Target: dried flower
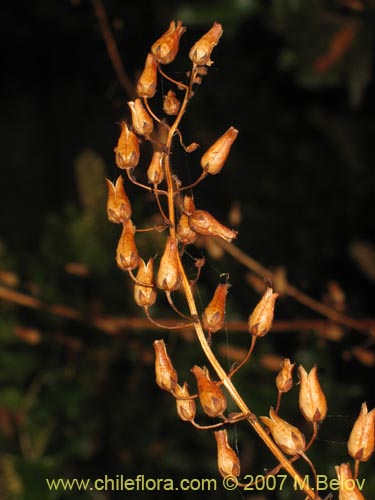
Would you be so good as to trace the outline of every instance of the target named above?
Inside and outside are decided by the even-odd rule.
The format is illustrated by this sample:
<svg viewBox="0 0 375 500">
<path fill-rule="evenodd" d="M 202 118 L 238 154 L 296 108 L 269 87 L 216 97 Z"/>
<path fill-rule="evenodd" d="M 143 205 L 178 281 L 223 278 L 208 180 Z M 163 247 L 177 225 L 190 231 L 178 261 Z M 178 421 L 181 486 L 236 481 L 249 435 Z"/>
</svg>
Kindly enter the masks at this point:
<svg viewBox="0 0 375 500">
<path fill-rule="evenodd" d="M 269 429 L 276 443 L 280 448 L 283 451 L 287 454 L 294 455 L 303 453 L 305 449 L 306 445 L 304 436 L 298 428 L 290 424 L 278 416 L 272 407 L 269 412 L 270 418 L 261 416 L 260 418 L 262 421 Z"/>
<path fill-rule="evenodd" d="M 180 285 L 181 280 L 178 265 L 178 243 L 176 238 L 168 237 L 163 255 L 161 259 L 156 281 L 157 287 L 165 291 L 173 291 L 177 289 Z"/>
<path fill-rule="evenodd" d="M 147 56 L 144 69 L 138 81 L 137 86 L 137 92 L 139 97 L 151 98 L 155 95 L 157 87 L 157 63 L 155 57 L 151 52 Z"/>
<path fill-rule="evenodd" d="M 161 339 L 162 340 L 155 340 L 153 344 L 155 352 L 155 364 L 156 382 L 158 386 L 162 389 L 170 392 L 174 392 L 177 382 L 177 374 L 170 359 L 166 350 L 165 342 Z"/>
<path fill-rule="evenodd" d="M 220 473 L 223 477 L 232 476 L 238 477 L 240 474 L 240 464 L 239 459 L 237 455 L 234 450 L 229 446 L 228 440 L 227 429 L 216 431 L 214 433 L 217 445 L 218 469 Z"/>
<path fill-rule="evenodd" d="M 286 393 L 292 388 L 293 384 L 293 378 L 292 374 L 295 364 L 295 363 L 291 364 L 289 359 L 285 358 L 281 369 L 276 378 L 276 384 L 277 388 L 280 393 Z"/>
<path fill-rule="evenodd" d="M 259 337 L 263 337 L 271 330 L 274 314 L 275 302 L 279 295 L 278 293 L 274 293 L 272 287 L 267 287 L 267 289 L 258 303 L 249 317 L 248 322 L 248 326 L 249 332 L 253 335 Z"/>
<path fill-rule="evenodd" d="M 229 289 L 231 285 L 227 283 L 225 284 L 219 284 L 216 289 L 213 298 L 205 309 L 202 315 L 202 319 L 204 328 L 211 334 L 216 332 L 222 328 L 224 324 L 225 317 L 226 297 Z"/>
<path fill-rule="evenodd" d="M 182 214 L 179 219 L 177 226 L 177 232 L 176 230 L 177 237 L 182 244 L 185 245 L 191 244 L 195 242 L 198 236 L 197 233 L 192 230 L 189 224 L 189 220 L 187 215 L 186 214 Z"/>
<path fill-rule="evenodd" d="M 298 368 L 298 372 L 300 379 L 299 405 L 302 413 L 307 421 L 311 422 L 319 422 L 323 421 L 327 413 L 327 404 L 326 399 L 317 377 L 317 368 L 315 365 L 308 374 L 301 364 Z"/>
<path fill-rule="evenodd" d="M 121 131 L 117 146 L 114 148 L 115 154 L 115 159 L 117 167 L 121 169 L 130 169 L 134 168 L 138 165 L 140 157 L 139 145 L 139 141 L 135 133 L 130 130 L 124 120 L 121 124 Z"/>
<path fill-rule="evenodd" d="M 172 20 L 168 29 L 151 47 L 151 51 L 155 56 L 158 62 L 162 64 L 168 64 L 174 60 L 178 52 L 179 48 L 179 41 L 182 35 L 186 30 L 186 28 L 182 26 L 182 22 L 180 21 L 177 22 L 177 27 L 175 22 Z"/>
<path fill-rule="evenodd" d="M 120 223 L 124 222 L 131 217 L 132 212 L 130 202 L 126 194 L 124 189 L 123 180 L 122 176 L 119 176 L 114 185 L 109 179 L 106 179 L 108 190 L 107 209 L 107 213 L 109 221 L 116 223 Z"/>
<path fill-rule="evenodd" d="M 116 261 L 119 268 L 125 271 L 129 271 L 137 267 L 139 262 L 139 257 L 134 238 L 135 231 L 135 227 L 133 226 L 132 222 L 129 218 L 127 221 L 123 223 L 123 228 L 122 233 L 119 240 L 116 252 Z"/>
<path fill-rule="evenodd" d="M 214 236 L 219 237 L 230 243 L 233 239 L 237 237 L 237 232 L 228 228 L 215 219 L 212 215 L 205 211 L 201 210 L 196 210 L 189 215 L 189 224 L 192 230 L 199 234 L 209 236 Z"/>
<path fill-rule="evenodd" d="M 368 412 L 367 405 L 364 401 L 361 406 L 361 410 L 357 419 L 353 426 L 348 442 L 348 452 L 353 458 L 362 462 L 368 461 L 374 451 L 375 443 L 374 444 L 375 436 L 375 408 Z"/>
<path fill-rule="evenodd" d="M 174 393 L 176 397 L 176 402 L 177 412 L 180 418 L 184 421 L 190 421 L 194 420 L 196 413 L 196 405 L 194 399 L 178 399 L 181 398 L 189 398 L 190 395 L 187 384 L 185 381 L 182 388 L 178 383 L 175 388 Z"/>
<path fill-rule="evenodd" d="M 142 283 L 150 286 L 145 286 L 135 283 L 134 288 L 134 298 L 136 303 L 141 307 L 151 307 L 155 303 L 156 299 L 156 293 L 155 289 L 153 285 L 153 258 L 149 259 L 148 263 L 145 264 L 144 260 L 140 258 L 139 261 L 139 268 L 136 277 L 137 280 Z"/>
<path fill-rule="evenodd" d="M 181 105 L 180 101 L 176 98 L 176 94 L 171 90 L 169 90 L 166 96 L 163 97 L 163 111 L 168 115 L 177 115 L 179 111 Z"/>
<path fill-rule="evenodd" d="M 153 185 L 157 185 L 161 183 L 164 177 L 163 163 L 164 153 L 158 151 L 154 151 L 150 164 L 147 171 L 148 182 Z"/>
<path fill-rule="evenodd" d="M 209 31 L 205 34 L 194 44 L 189 53 L 189 57 L 194 64 L 198 65 L 204 65 L 211 66 L 213 62 L 210 58 L 213 48 L 217 45 L 221 36 L 223 32 L 221 24 L 215 22 Z"/>
<path fill-rule="evenodd" d="M 207 368 L 202 369 L 196 365 L 190 370 L 196 378 L 198 387 L 198 393 L 201 404 L 204 411 L 208 416 L 214 418 L 222 415 L 226 408 L 227 403 L 225 395 L 217 384 L 211 381 Z"/>
<path fill-rule="evenodd" d="M 153 130 L 153 121 L 151 117 L 145 109 L 142 104 L 141 100 L 138 98 L 133 101 L 129 101 L 128 105 L 130 109 L 132 117 L 132 122 L 134 130 L 140 135 L 147 137 L 149 137 Z"/>
<path fill-rule="evenodd" d="M 201 159 L 201 165 L 204 171 L 208 173 L 213 175 L 218 174 L 221 170 L 229 154 L 231 147 L 238 135 L 238 130 L 231 126 L 204 154 Z"/>
<path fill-rule="evenodd" d="M 339 500 L 366 500 L 362 494 L 358 488 L 352 474 L 349 463 L 344 463 L 339 466 L 335 466 L 335 468 L 339 483 Z"/>
</svg>

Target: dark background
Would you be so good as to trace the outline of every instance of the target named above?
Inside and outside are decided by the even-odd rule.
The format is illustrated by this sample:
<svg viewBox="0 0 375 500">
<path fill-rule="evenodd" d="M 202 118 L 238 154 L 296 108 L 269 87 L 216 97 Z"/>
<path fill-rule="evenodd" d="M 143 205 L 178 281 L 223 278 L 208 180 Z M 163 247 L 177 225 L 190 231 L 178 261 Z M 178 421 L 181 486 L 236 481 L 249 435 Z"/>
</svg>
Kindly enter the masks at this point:
<svg viewBox="0 0 375 500">
<path fill-rule="evenodd" d="M 132 301 L 130 283 L 114 265 L 118 228 L 106 221 L 104 177 L 117 178 L 113 152 L 119 133 L 118 121 L 128 117 L 127 96 L 114 74 L 91 1 L 10 2 L 1 4 L 0 186 L 0 276 L 2 289 L 20 292 L 50 304 L 59 303 L 79 311 L 86 321 L 75 321 L 35 308 L 22 307 L 9 299 L 0 302 L 0 497 L 6 500 L 53 498 L 122 498 L 125 493 L 48 492 L 43 478 L 123 476 L 217 478 L 215 442 L 210 432 L 198 431 L 177 419 L 173 399 L 154 385 L 152 340 L 163 336 L 181 379 L 192 382 L 189 367 L 205 362 L 191 336 L 127 328 L 112 337 L 88 324 L 92 319 L 112 314 L 129 318 L 143 317 Z M 135 83 L 151 44 L 165 31 L 172 19 L 181 19 L 188 28 L 181 41 L 179 59 L 167 69 L 178 79 L 188 70 L 188 48 L 216 21 L 223 23 L 224 34 L 212 57 L 214 63 L 190 104 L 181 128 L 186 143 L 199 142 L 203 149 L 188 156 L 176 149 L 173 164 L 176 173 L 187 183 L 198 177 L 200 153 L 232 124 L 241 131 L 221 175 L 206 179 L 195 191 L 196 204 L 230 226 L 234 206 L 239 206 L 242 214 L 237 245 L 271 270 L 283 266 L 291 283 L 318 299 L 334 305 L 334 297 L 327 292 L 335 281 L 345 296 L 344 311 L 352 317 L 367 318 L 373 315 L 374 248 L 373 243 L 374 158 L 373 7 L 371 2 L 342 1 L 152 2 L 127 2 L 115 0 L 104 3 L 128 77 Z M 329 415 L 310 454 L 320 473 L 335 478 L 334 466 L 348 460 L 345 443 L 363 401 L 374 407 L 372 343 L 368 335 L 338 325 L 336 329 L 272 332 L 257 345 L 255 356 L 238 377 L 238 387 L 254 411 L 264 416 L 275 401 L 275 366 L 285 356 L 310 369 L 316 362 L 329 403 Z M 190 252 L 208 258 L 199 287 L 199 306 L 204 308 L 223 272 L 229 272 L 231 285 L 226 318 L 245 320 L 259 298 L 252 280 L 242 266 L 225 255 L 218 260 L 206 247 Z M 239 448 L 243 474 L 260 474 L 275 463 L 245 424 L 230 429 L 231 442 Z M 129 186 L 136 226 L 141 227 L 155 222 L 156 208 L 148 197 Z M 320 317 L 285 296 L 277 304 L 276 320 L 316 319 Z M 297 387 L 282 405 L 282 415 L 311 435 L 298 413 Z M 243 348 L 249 346 L 246 332 L 221 332 L 216 346 L 222 356 L 226 343 Z M 290 498 L 290 487 L 277 494 L 218 491 L 221 498 Z M 139 241 L 141 255 L 151 256 L 162 249 L 162 236 L 146 236 Z M 374 495 L 373 458 L 359 470 L 366 480 L 366 499 Z M 154 310 L 155 316 L 172 317 L 162 298 Z M 173 498 L 198 498 L 200 492 L 173 493 Z M 154 492 L 131 492 L 131 496 L 153 498 Z M 171 498 L 171 493 L 159 492 L 157 498 Z M 207 491 L 207 499 L 218 495 Z"/>
</svg>

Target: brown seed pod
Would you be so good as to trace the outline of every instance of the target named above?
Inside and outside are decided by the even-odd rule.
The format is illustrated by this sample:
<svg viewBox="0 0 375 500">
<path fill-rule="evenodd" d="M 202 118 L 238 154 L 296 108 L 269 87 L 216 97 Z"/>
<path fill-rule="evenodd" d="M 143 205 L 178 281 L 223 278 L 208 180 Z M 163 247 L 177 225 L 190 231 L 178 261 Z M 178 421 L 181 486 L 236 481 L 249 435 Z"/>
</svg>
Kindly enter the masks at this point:
<svg viewBox="0 0 375 500">
<path fill-rule="evenodd" d="M 285 393 L 289 391 L 293 386 L 293 377 L 292 373 L 296 363 L 291 364 L 289 359 L 285 358 L 281 369 L 276 378 L 276 384 L 277 388 L 280 393 Z"/>
<path fill-rule="evenodd" d="M 186 214 L 182 214 L 178 221 L 176 234 L 178 239 L 182 244 L 186 245 L 191 244 L 195 242 L 198 236 L 197 233 L 192 230 L 189 224 L 188 216 Z"/>
<path fill-rule="evenodd" d="M 137 281 L 146 285 L 151 285 L 149 286 L 145 286 L 135 283 L 134 288 L 134 298 L 136 303 L 141 307 L 151 307 L 155 303 L 157 294 L 155 289 L 153 285 L 153 258 L 149 259 L 148 263 L 145 264 L 144 260 L 140 258 L 139 261 L 139 268 L 136 277 Z"/>
<path fill-rule="evenodd" d="M 180 21 L 177 22 L 177 27 L 175 22 L 171 21 L 170 25 L 167 31 L 153 44 L 151 48 L 151 52 L 155 55 L 157 61 L 162 64 L 168 64 L 174 60 L 178 52 L 179 48 L 179 41 L 182 35 L 186 30 L 186 28 L 182 26 L 182 22 Z"/>
<path fill-rule="evenodd" d="M 157 287 L 165 291 L 174 291 L 180 286 L 181 280 L 178 265 L 178 243 L 176 238 L 168 237 L 163 255 L 161 259 L 156 281 Z"/>
<path fill-rule="evenodd" d="M 269 429 L 275 441 L 284 453 L 292 455 L 300 454 L 304 452 L 306 445 L 304 436 L 298 428 L 290 424 L 278 416 L 272 407 L 269 412 L 270 418 L 261 416 L 260 418 L 262 421 Z"/>
<path fill-rule="evenodd" d="M 155 365 L 156 383 L 160 388 L 169 392 L 174 392 L 177 382 L 177 373 L 168 355 L 164 341 L 165 340 L 155 340 L 153 344 L 155 352 Z"/>
<path fill-rule="evenodd" d="M 240 474 L 240 464 L 238 456 L 235 452 L 230 446 L 228 442 L 228 438 L 227 429 L 216 431 L 214 433 L 217 445 L 217 453 L 218 469 L 221 475 L 225 478 L 228 476 L 233 476 L 238 477 Z"/>
<path fill-rule="evenodd" d="M 325 419 L 327 412 L 327 404 L 325 396 L 318 380 L 317 372 L 317 368 L 315 365 L 308 374 L 301 364 L 298 368 L 298 372 L 300 379 L 299 404 L 301 412 L 307 421 L 311 422 L 320 422 Z"/>
<path fill-rule="evenodd" d="M 225 317 L 226 297 L 229 289 L 231 285 L 227 283 L 225 284 L 219 284 L 216 289 L 213 298 L 205 309 L 202 315 L 202 320 L 205 330 L 209 332 L 209 334 L 214 333 L 220 330 L 224 325 Z"/>
<path fill-rule="evenodd" d="M 335 466 L 336 473 L 338 478 L 339 486 L 339 500 L 365 500 L 365 498 L 360 491 L 357 486 L 352 474 L 349 463 L 343 463 L 339 466 Z"/>
<path fill-rule="evenodd" d="M 201 165 L 204 171 L 212 175 L 216 175 L 221 171 L 228 156 L 232 145 L 237 137 L 239 131 L 232 126 L 205 152 L 201 159 Z"/>
<path fill-rule="evenodd" d="M 269 286 L 249 317 L 248 322 L 248 326 L 249 332 L 253 335 L 258 337 L 262 337 L 266 335 L 270 330 L 272 326 L 274 314 L 274 310 L 275 302 L 279 295 L 278 293 L 274 293 L 272 288 Z"/>
<path fill-rule="evenodd" d="M 369 460 L 373 453 L 375 444 L 374 442 L 375 438 L 375 408 L 368 412 L 367 405 L 364 401 L 362 404 L 360 413 L 356 421 L 353 426 L 348 442 L 348 453 L 355 459 L 364 462 Z"/>
<path fill-rule="evenodd" d="M 180 418 L 184 421 L 190 421 L 194 420 L 196 413 L 196 405 L 194 399 L 177 399 L 180 398 L 189 398 L 190 395 L 187 384 L 185 381 L 182 387 L 178 384 L 175 387 L 174 393 L 176 397 L 176 404 L 177 412 Z"/>
<path fill-rule="evenodd" d="M 151 98 L 155 95 L 157 88 L 157 63 L 155 57 L 151 52 L 147 56 L 144 69 L 138 81 L 137 86 L 137 92 L 139 97 Z"/>
<path fill-rule="evenodd" d="M 121 124 L 121 131 L 117 146 L 114 148 L 115 154 L 115 159 L 117 167 L 121 169 L 133 169 L 138 165 L 140 157 L 139 145 L 139 141 L 135 133 L 130 130 L 124 120 Z"/>
<path fill-rule="evenodd" d="M 213 49 L 218 43 L 221 36 L 223 32 L 221 24 L 215 22 L 209 31 L 205 34 L 194 44 L 189 53 L 189 57 L 193 63 L 199 66 L 205 65 L 210 66 L 214 63 L 210 59 L 211 54 Z"/>
<path fill-rule="evenodd" d="M 212 215 L 205 211 L 201 210 L 196 210 L 189 215 L 189 224 L 192 230 L 199 234 L 209 236 L 214 236 L 219 237 L 230 243 L 233 239 L 237 237 L 237 232 L 228 228 L 215 219 Z"/>
<path fill-rule="evenodd" d="M 107 206 L 107 210 L 108 220 L 115 223 L 122 223 L 131 217 L 132 212 L 130 202 L 126 194 L 124 189 L 123 180 L 122 176 L 119 176 L 114 185 L 108 178 L 106 180 L 108 191 Z"/>
<path fill-rule="evenodd" d="M 181 104 L 181 102 L 176 98 L 176 94 L 173 91 L 169 90 L 166 96 L 163 97 L 163 111 L 168 115 L 169 115 L 173 116 L 178 114 Z"/>
<path fill-rule="evenodd" d="M 196 365 L 190 370 L 196 378 L 198 387 L 198 393 L 201 404 L 204 411 L 211 418 L 222 416 L 227 404 L 226 397 L 218 385 L 211 381 L 209 374 L 207 369 L 202 369 Z"/>
<path fill-rule="evenodd" d="M 158 151 L 154 151 L 150 164 L 147 171 L 147 176 L 149 184 L 157 185 L 162 182 L 164 178 L 164 174 L 163 163 L 164 153 Z"/>
<path fill-rule="evenodd" d="M 130 271 L 137 267 L 139 262 L 139 257 L 137 249 L 134 238 L 135 231 L 135 227 L 133 226 L 132 222 L 129 218 L 127 221 L 123 223 L 123 228 L 122 233 L 119 240 L 116 252 L 116 261 L 119 268 L 125 271 Z"/>
<path fill-rule="evenodd" d="M 144 136 L 147 138 L 150 136 L 153 130 L 153 121 L 151 117 L 145 109 L 142 104 L 141 100 L 138 98 L 133 101 L 129 101 L 128 105 L 130 109 L 132 117 L 132 122 L 134 130 L 140 135 Z"/>
</svg>

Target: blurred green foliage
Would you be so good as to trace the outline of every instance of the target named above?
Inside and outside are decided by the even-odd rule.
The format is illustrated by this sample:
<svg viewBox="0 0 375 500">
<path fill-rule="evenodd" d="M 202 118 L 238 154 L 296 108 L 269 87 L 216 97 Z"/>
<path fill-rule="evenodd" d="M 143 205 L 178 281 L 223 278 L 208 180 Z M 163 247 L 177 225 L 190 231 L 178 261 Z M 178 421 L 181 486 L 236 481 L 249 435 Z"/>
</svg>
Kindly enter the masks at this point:
<svg viewBox="0 0 375 500">
<path fill-rule="evenodd" d="M 5 63 L 3 114 L 18 120 L 1 119 L 6 163 L 0 174 L 3 187 L 0 252 L 1 285 L 24 293 L 50 304 L 61 304 L 82 313 L 83 322 L 0 300 L 0 498 L 5 500 L 94 499 L 123 498 L 124 492 L 48 492 L 44 478 L 124 476 L 171 477 L 218 477 L 214 437 L 177 420 L 173 400 L 154 386 L 152 339 L 164 336 L 180 378 L 191 381 L 190 366 L 206 362 L 190 336 L 128 329 L 120 335 L 109 336 L 89 322 L 104 315 L 138 316 L 140 312 L 132 301 L 130 281 L 114 266 L 114 254 L 120 229 L 105 220 L 105 177 L 114 178 L 112 151 L 119 132 L 114 123 L 127 114 L 124 95 L 114 77 L 90 3 L 38 1 L 19 12 L 4 8 L 4 40 L 14 48 Z M 232 123 L 240 129 L 240 137 L 222 174 L 206 181 L 196 191 L 196 202 L 225 222 L 233 200 L 239 203 L 243 213 L 238 245 L 269 266 L 285 266 L 291 281 L 320 298 L 330 280 L 338 280 L 346 293 L 348 313 L 359 317 L 372 314 L 370 296 L 374 286 L 360 259 L 352 260 L 349 250 L 354 243 L 372 240 L 373 173 L 374 91 L 369 87 L 372 82 L 374 9 L 372 2 L 348 1 L 243 0 L 212 2 L 146 2 L 142 6 L 113 0 L 106 4 L 127 71 L 133 78 L 141 68 L 150 43 L 165 30 L 171 18 L 181 18 L 189 28 L 180 46 L 183 52 L 215 19 L 224 25 L 224 38 L 214 52 L 214 66 L 190 105 L 183 127 L 185 142 L 196 140 L 205 148 Z M 370 342 L 357 333 L 344 330 L 341 342 L 330 341 L 315 331 L 270 334 L 258 344 L 254 358 L 238 375 L 238 388 L 257 414 L 267 414 L 270 404 L 275 404 L 274 373 L 265 367 L 267 356 L 287 356 L 309 368 L 317 362 L 329 403 L 329 415 L 310 454 L 319 472 L 334 478 L 334 465 L 348 460 L 345 442 L 363 400 L 373 407 L 372 370 L 352 354 L 355 347 Z M 221 272 L 229 272 L 231 284 L 227 316 L 232 319 L 246 318 L 258 297 L 245 280 L 243 268 L 227 257 L 217 261 L 208 254 L 199 290 L 200 308 L 209 299 Z M 238 446 L 244 473 L 258 474 L 275 464 L 247 427 L 240 424 L 230 431 L 232 443 Z M 157 208 L 132 186 L 129 190 L 136 227 L 153 225 Z M 230 331 L 213 340 L 225 365 L 230 363 L 224 353 L 226 344 L 246 348 L 249 336 Z M 173 163 L 179 176 L 194 179 L 200 153 L 187 157 L 176 151 Z M 277 320 L 316 316 L 284 297 L 277 306 Z M 151 256 L 162 249 L 163 235 L 145 233 L 139 243 L 141 255 Z M 282 405 L 283 415 L 296 425 L 304 425 L 297 409 L 297 387 Z M 366 499 L 374 495 L 373 459 L 360 469 L 360 476 L 366 478 Z M 24 52 L 25 87 L 16 87 L 19 55 Z M 259 498 L 291 498 L 289 488 L 278 493 L 260 492 Z M 154 316 L 170 316 L 166 303 L 161 299 L 153 311 Z M 173 498 L 198 498 L 201 492 L 174 492 Z M 236 498 L 239 494 L 219 490 L 220 498 Z M 131 492 L 131 498 L 153 497 L 153 493 Z M 158 499 L 171 498 L 171 492 L 158 492 Z M 204 492 L 207 498 L 217 498 L 218 492 Z M 191 249 L 195 256 L 205 251 Z"/>
</svg>

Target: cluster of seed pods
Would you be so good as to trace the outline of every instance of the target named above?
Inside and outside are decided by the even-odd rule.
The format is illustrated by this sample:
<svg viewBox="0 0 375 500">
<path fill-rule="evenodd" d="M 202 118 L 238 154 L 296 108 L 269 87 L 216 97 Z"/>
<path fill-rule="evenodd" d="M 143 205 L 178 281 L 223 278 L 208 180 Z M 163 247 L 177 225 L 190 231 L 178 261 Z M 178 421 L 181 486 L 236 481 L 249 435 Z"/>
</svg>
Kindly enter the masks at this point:
<svg viewBox="0 0 375 500">
<path fill-rule="evenodd" d="M 171 293 L 178 289 L 182 283 L 181 257 L 186 246 L 195 243 L 199 235 L 207 237 L 219 237 L 230 243 L 237 236 L 237 232 L 225 226 L 206 210 L 196 209 L 192 195 L 181 195 L 185 191 L 195 186 L 207 176 L 220 174 L 239 131 L 232 126 L 205 151 L 200 160 L 201 173 L 196 182 L 188 186 L 182 186 L 180 182 L 174 181 L 170 164 L 172 138 L 178 135 L 183 146 L 178 126 L 193 93 L 193 87 L 200 84 L 212 64 L 211 55 L 222 34 L 222 26 L 215 22 L 210 30 L 194 44 L 189 53 L 192 68 L 188 75 L 188 84 L 176 81 L 165 73 L 163 66 L 171 63 L 178 53 L 180 38 L 186 30 L 181 21 L 172 21 L 168 29 L 152 46 L 137 84 L 138 98 L 128 103 L 132 122 L 123 121 L 115 153 L 115 163 L 127 176 L 129 181 L 153 193 L 164 222 L 162 229 L 168 232 L 156 275 L 154 275 L 154 259 L 150 258 L 146 263 L 139 255 L 135 239 L 136 228 L 131 219 L 132 207 L 126 192 L 121 174 L 114 183 L 107 179 L 108 193 L 107 212 L 109 221 L 123 226 L 116 250 L 116 263 L 121 270 L 128 272 L 134 283 L 134 299 L 152 322 L 149 310 L 157 301 L 157 290 L 164 292 L 174 310 L 178 312 L 173 303 Z M 226 426 L 248 417 L 242 413 L 226 414 L 227 400 L 220 381 L 213 381 L 207 367 L 192 366 L 191 371 L 195 378 L 197 393 L 191 394 L 186 380 L 181 386 L 163 340 L 156 340 L 154 344 L 156 384 L 175 398 L 177 413 L 180 418 L 200 429 L 213 429 L 217 445 L 218 469 L 222 476 L 240 477 L 240 459 L 229 443 Z M 276 407 L 269 410 L 269 416 L 259 417 L 281 451 L 294 458 L 303 457 L 316 473 L 306 454 L 317 435 L 319 425 L 327 415 L 327 402 L 317 376 L 316 366 L 309 373 L 299 365 L 299 407 L 303 416 L 312 427 L 312 436 L 308 443 L 300 429 L 279 416 L 281 396 L 293 388 L 293 364 L 286 358 L 276 378 L 277 398 Z M 359 417 L 355 423 L 348 442 L 348 453 L 355 461 L 354 476 L 348 462 L 336 467 L 339 486 L 339 500 L 360 500 L 365 498 L 356 486 L 349 490 L 346 486 L 348 481 L 357 479 L 359 462 L 368 460 L 374 451 L 375 408 L 369 412 L 364 402 Z M 241 363 L 228 373 L 229 378 L 249 359 L 257 339 L 267 334 L 272 326 L 275 303 L 278 296 L 269 285 L 248 319 L 248 329 L 252 340 L 248 354 Z M 211 335 L 223 329 L 225 322 L 226 299 L 230 284 L 219 283 L 212 298 L 198 319 L 207 335 L 208 344 L 211 345 Z M 168 90 L 166 95 L 162 96 L 165 118 L 160 118 L 152 111 L 149 101 L 158 91 L 158 78 L 164 78 L 175 84 L 175 90 Z M 152 158 L 146 171 L 148 186 L 135 179 L 135 172 L 141 157 L 141 147 L 145 141 L 153 146 Z M 206 417 L 217 420 L 212 425 L 202 425 L 196 422 L 197 398 Z M 193 143 L 183 148 L 188 153 L 195 151 L 199 144 Z M 168 210 L 162 208 L 161 197 L 168 198 Z M 204 261 L 197 258 L 198 275 Z M 155 133 L 155 128 L 163 129 L 165 133 Z M 178 92 L 183 92 L 183 98 L 177 98 Z M 174 121 L 168 125 L 168 118 Z M 189 318 L 194 323 L 197 318 Z"/>
<path fill-rule="evenodd" d="M 193 196 L 181 194 L 188 188 L 177 183 L 168 183 L 167 178 L 173 178 L 169 158 L 171 151 L 171 144 L 168 140 L 160 141 L 161 134 L 155 134 L 156 127 L 164 130 L 165 138 L 173 126 L 178 133 L 177 125 L 181 119 L 178 115 L 181 110 L 181 104 L 186 107 L 187 101 L 193 96 L 193 86 L 199 84 L 212 62 L 210 58 L 213 49 L 221 37 L 223 27 L 216 22 L 209 31 L 194 44 L 190 51 L 189 56 L 193 66 L 188 86 L 180 82 L 176 82 L 166 75 L 162 67 L 172 62 L 178 53 L 180 38 L 186 29 L 179 20 L 177 24 L 172 21 L 168 29 L 152 46 L 137 84 L 138 98 L 128 102 L 132 122 L 122 121 L 120 134 L 115 151 L 115 163 L 128 177 L 130 181 L 153 193 L 164 221 L 163 229 L 169 231 L 155 277 L 154 274 L 154 259 L 150 259 L 146 262 L 139 255 L 135 237 L 137 230 L 131 219 L 132 207 L 126 192 L 122 175 L 114 182 L 107 179 L 108 193 L 107 213 L 109 221 L 123 225 L 116 252 L 116 263 L 121 270 L 128 272 L 134 281 L 134 300 L 149 315 L 149 308 L 155 304 L 158 289 L 166 293 L 171 303 L 171 294 L 181 286 L 181 271 L 179 267 L 179 259 L 186 246 L 195 242 L 199 235 L 222 238 L 229 242 L 237 236 L 237 232 L 225 226 L 207 211 L 195 209 Z M 202 171 L 197 183 L 208 175 L 217 175 L 223 167 L 238 133 L 236 129 L 232 126 L 205 151 L 200 162 Z M 219 285 L 212 300 L 203 315 L 203 324 L 209 336 L 222 327 L 224 319 L 225 297 L 229 285 Z M 158 78 L 166 78 L 175 83 L 176 92 L 169 90 L 163 98 L 163 110 L 166 116 L 162 119 L 156 116 L 150 106 L 149 100 L 155 96 L 158 86 Z M 143 184 L 135 179 L 135 172 L 140 162 L 142 142 L 147 142 L 152 145 L 153 151 L 151 160 L 146 171 L 148 185 Z M 181 201 L 166 210 L 162 208 L 161 197 L 168 196 Z M 199 146 L 196 142 L 184 148 L 188 152 L 192 152 Z M 175 96 L 178 91 L 184 91 L 183 103 Z M 204 263 L 202 259 L 197 259 L 196 266 L 199 271 Z M 173 117 L 174 123 L 167 125 L 167 116 Z M 138 269 L 137 274 L 133 274 L 134 269 Z"/>
</svg>

